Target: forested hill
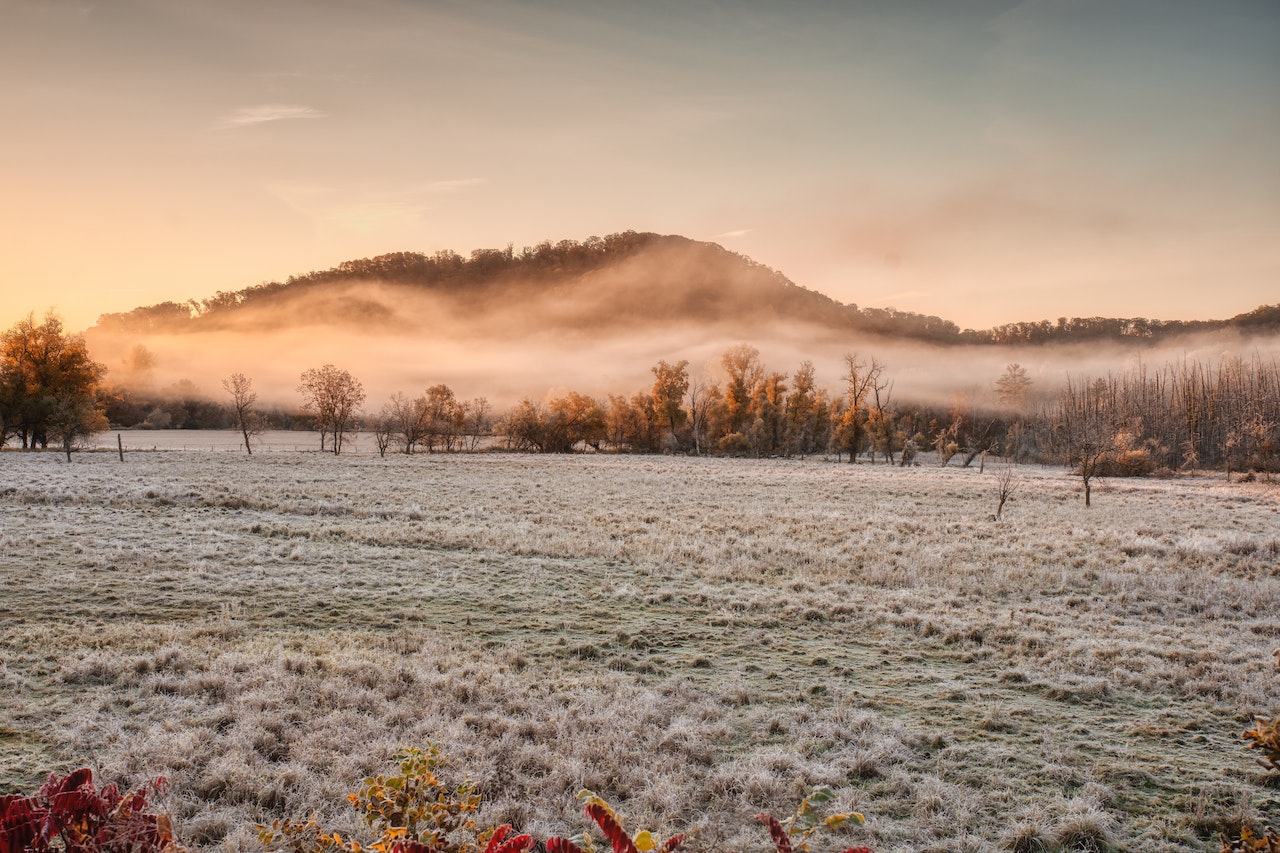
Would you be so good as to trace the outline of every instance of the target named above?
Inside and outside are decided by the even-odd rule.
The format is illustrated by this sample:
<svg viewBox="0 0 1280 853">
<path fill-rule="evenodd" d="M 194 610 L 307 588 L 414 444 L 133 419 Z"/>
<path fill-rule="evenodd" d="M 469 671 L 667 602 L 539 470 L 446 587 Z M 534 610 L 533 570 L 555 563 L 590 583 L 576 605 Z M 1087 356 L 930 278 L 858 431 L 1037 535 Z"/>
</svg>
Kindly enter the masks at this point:
<svg viewBox="0 0 1280 853">
<path fill-rule="evenodd" d="M 986 330 L 966 330 L 938 317 L 888 309 L 858 308 L 798 286 L 777 271 L 711 243 L 649 233 L 626 232 L 582 241 L 543 242 L 535 247 L 474 250 L 468 259 L 449 250 L 431 254 L 401 252 L 345 262 L 339 266 L 184 303 L 166 302 L 98 318 L 102 330 L 142 333 L 201 331 L 236 327 L 277 328 L 317 324 L 359 326 L 373 330 L 423 331 L 462 321 L 475 330 L 494 317 L 493 331 L 608 331 L 624 328 L 635 332 L 679 323 L 735 326 L 744 330 L 781 322 L 810 324 L 838 333 L 870 334 L 944 344 L 1154 340 L 1184 333 L 1229 328 L 1252 333 L 1280 333 L 1280 305 L 1265 306 L 1227 320 L 1163 321 L 1140 318 L 1076 318 L 1009 324 Z"/>
</svg>

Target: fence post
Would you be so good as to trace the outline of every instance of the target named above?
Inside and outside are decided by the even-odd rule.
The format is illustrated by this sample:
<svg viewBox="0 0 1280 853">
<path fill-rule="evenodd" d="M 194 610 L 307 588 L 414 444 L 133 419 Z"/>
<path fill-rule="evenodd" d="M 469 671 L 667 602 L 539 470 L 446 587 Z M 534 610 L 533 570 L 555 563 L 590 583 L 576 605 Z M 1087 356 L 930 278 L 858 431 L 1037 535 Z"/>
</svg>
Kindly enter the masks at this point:
<svg viewBox="0 0 1280 853">
<path fill-rule="evenodd" d="M 122 434 L 118 432 L 117 435 L 117 439 L 119 459 L 122 463 L 124 460 L 122 440 Z"/>
</svg>

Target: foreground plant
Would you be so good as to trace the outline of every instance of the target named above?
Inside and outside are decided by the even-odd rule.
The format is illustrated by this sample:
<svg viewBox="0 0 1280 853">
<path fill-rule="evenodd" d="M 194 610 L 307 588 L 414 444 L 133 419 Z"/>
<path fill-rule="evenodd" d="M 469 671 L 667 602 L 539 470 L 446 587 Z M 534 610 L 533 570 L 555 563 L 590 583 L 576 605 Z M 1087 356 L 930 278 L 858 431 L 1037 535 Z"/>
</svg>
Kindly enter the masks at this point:
<svg viewBox="0 0 1280 853">
<path fill-rule="evenodd" d="M 82 768 L 60 778 L 53 774 L 34 796 L 0 795 L 0 853 L 172 853 L 181 849 L 174 839 L 171 823 L 166 815 L 146 811 L 148 794 L 161 792 L 166 782 L 160 778 L 123 796 L 116 784 L 108 784 L 100 791 L 95 788 L 90 768 Z"/>
<path fill-rule="evenodd" d="M 633 838 L 623 829 L 620 818 L 609 804 L 593 792 L 585 789 L 577 796 L 586 801 L 585 814 L 596 822 L 610 843 L 613 853 L 648 853 L 655 850 L 659 853 L 674 853 L 683 845 L 685 838 L 684 834 L 673 835 L 659 846 L 649 830 L 641 830 Z M 596 853 L 597 848 L 590 835 L 584 832 L 581 847 L 569 839 L 555 836 L 548 838 L 546 842 L 547 853 Z"/>
<path fill-rule="evenodd" d="M 859 813 L 840 813 L 821 818 L 820 807 L 834 800 L 834 795 L 829 786 L 818 786 L 806 797 L 791 816 L 781 821 L 766 813 L 760 813 L 757 818 L 767 825 L 777 853 L 810 853 L 811 838 L 821 830 L 834 830 L 848 822 L 860 825 L 866 822 Z M 620 818 L 608 803 L 593 792 L 585 790 L 578 795 L 586 801 L 585 814 L 597 823 L 610 843 L 612 853 L 673 853 L 681 848 L 685 840 L 685 834 L 675 834 L 659 845 L 650 831 L 642 830 L 631 836 L 623 828 Z M 597 853 L 597 847 L 589 834 L 583 833 L 581 846 L 571 840 L 560 837 L 550 837 L 546 843 L 547 853 Z M 871 847 L 846 848 L 842 853 L 872 853 Z"/>
<path fill-rule="evenodd" d="M 767 813 L 761 812 L 756 818 L 767 825 L 777 853 L 810 853 L 810 839 L 821 830 L 834 830 L 848 822 L 860 825 L 865 823 L 864 817 L 856 812 L 832 814 L 824 818 L 820 815 L 820 807 L 834 800 L 834 795 L 829 786 L 817 786 L 799 805 L 794 814 L 781 821 Z M 856 848 L 848 848 L 842 853 L 872 853 L 871 847 L 861 846 Z"/>
<path fill-rule="evenodd" d="M 362 813 L 365 822 L 378 836 L 366 845 L 319 827 L 314 816 L 306 821 L 276 820 L 270 827 L 259 825 L 259 842 L 266 848 L 282 847 L 292 853 L 361 853 L 366 850 L 385 853 L 523 853 L 535 844 L 529 835 L 508 836 L 512 827 L 504 825 L 489 832 L 477 832 L 474 816 L 482 801 L 469 777 L 454 785 L 445 781 L 444 775 L 451 767 L 451 761 L 433 744 L 424 749 L 406 748 L 396 755 L 399 774 L 368 777 L 359 791 L 347 797 L 352 806 Z"/>
<path fill-rule="evenodd" d="M 1255 726 L 1242 734 L 1250 749 L 1258 749 L 1263 753 L 1257 761 L 1272 772 L 1280 771 L 1280 716 L 1269 720 L 1262 717 L 1255 717 Z M 1221 851 L 1225 853 L 1280 853 L 1280 833 L 1268 825 L 1260 836 L 1254 834 L 1250 827 L 1244 826 L 1236 837 L 1224 836 Z M 1276 650 L 1277 666 L 1280 669 L 1280 650 Z"/>
</svg>

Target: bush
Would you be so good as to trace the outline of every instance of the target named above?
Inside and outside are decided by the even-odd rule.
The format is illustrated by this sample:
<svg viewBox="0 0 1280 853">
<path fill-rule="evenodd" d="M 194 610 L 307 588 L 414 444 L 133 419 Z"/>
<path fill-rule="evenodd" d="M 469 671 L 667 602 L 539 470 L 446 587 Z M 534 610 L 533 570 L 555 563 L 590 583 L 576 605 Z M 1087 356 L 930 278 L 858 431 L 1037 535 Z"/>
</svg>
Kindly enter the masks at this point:
<svg viewBox="0 0 1280 853">
<path fill-rule="evenodd" d="M 0 796 L 0 853 L 166 853 L 181 850 L 174 838 L 170 821 L 166 816 L 146 811 L 148 794 L 161 792 L 165 780 L 159 779 L 122 796 L 115 784 L 109 784 L 100 791 L 95 789 L 90 768 L 82 768 L 60 778 L 53 774 L 34 796 L 8 795 Z"/>
</svg>

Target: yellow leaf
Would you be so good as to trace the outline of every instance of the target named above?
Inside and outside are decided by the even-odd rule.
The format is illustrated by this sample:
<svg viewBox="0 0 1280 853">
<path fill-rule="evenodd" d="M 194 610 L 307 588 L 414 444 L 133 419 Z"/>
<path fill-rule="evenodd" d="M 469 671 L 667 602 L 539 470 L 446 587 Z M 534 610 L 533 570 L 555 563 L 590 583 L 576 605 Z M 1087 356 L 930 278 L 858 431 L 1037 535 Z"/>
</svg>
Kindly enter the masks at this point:
<svg viewBox="0 0 1280 853">
<path fill-rule="evenodd" d="M 633 840 L 636 847 L 641 853 L 645 853 L 657 847 L 657 845 L 649 831 L 645 830 L 638 833 Z"/>
</svg>

